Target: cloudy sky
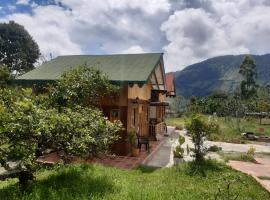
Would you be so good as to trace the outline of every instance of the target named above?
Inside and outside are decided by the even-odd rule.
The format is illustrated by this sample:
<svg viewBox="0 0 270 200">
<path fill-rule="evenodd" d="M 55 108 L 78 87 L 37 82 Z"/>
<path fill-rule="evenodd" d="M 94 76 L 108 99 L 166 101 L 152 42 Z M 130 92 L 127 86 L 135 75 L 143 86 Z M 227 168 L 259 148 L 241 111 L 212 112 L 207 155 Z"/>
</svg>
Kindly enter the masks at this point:
<svg viewBox="0 0 270 200">
<path fill-rule="evenodd" d="M 59 55 L 76 54 L 102 54 L 156 52 L 164 52 L 166 71 L 174 71 L 182 69 L 186 66 L 217 55 L 250 53 L 257 54 L 270 53 L 270 0 L 0 0 L 0 21 L 5 22 L 12 20 L 25 26 L 25 27 L 37 42 L 43 55 L 47 57 L 51 54 L 55 57 Z"/>
</svg>

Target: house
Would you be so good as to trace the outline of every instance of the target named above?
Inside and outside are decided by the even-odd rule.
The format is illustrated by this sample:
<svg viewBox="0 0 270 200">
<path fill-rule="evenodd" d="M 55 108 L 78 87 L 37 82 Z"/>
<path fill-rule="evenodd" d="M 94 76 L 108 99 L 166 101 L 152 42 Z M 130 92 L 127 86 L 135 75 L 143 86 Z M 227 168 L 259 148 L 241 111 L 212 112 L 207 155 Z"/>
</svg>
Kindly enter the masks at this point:
<svg viewBox="0 0 270 200">
<path fill-rule="evenodd" d="M 146 54 L 130 54 L 108 55 L 80 55 L 60 56 L 25 74 L 17 78 L 15 82 L 22 84 L 31 86 L 41 84 L 51 83 L 60 79 L 62 74 L 67 71 L 83 65 L 94 67 L 99 69 L 107 75 L 111 83 L 120 85 L 120 89 L 118 97 L 111 99 L 105 99 L 101 100 L 102 109 L 104 114 L 110 120 L 120 120 L 125 128 L 120 134 L 122 138 L 113 146 L 113 151 L 120 155 L 126 155 L 128 152 L 128 146 L 126 140 L 127 132 L 138 129 L 141 136 L 147 136 L 156 140 L 156 134 L 162 133 L 165 129 L 164 119 L 165 115 L 165 106 L 169 105 L 165 101 L 167 93 L 167 89 L 163 59 L 163 53 L 148 53 Z"/>
</svg>

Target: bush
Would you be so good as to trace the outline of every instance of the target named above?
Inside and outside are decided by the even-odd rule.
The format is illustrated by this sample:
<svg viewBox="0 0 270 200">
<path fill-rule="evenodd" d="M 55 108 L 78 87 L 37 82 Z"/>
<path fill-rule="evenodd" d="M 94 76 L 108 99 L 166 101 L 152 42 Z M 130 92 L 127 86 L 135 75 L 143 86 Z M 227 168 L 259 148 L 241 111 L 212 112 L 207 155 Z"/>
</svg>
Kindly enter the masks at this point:
<svg viewBox="0 0 270 200">
<path fill-rule="evenodd" d="M 116 93 L 118 88 L 111 84 L 110 83 L 106 75 L 100 71 L 93 68 L 90 68 L 85 66 L 81 66 L 62 75 L 62 77 L 52 89 L 51 87 L 50 98 L 52 105 L 56 106 L 67 106 L 72 107 L 75 103 L 75 105 L 88 106 L 98 106 L 99 101 L 107 95 L 112 95 L 110 94 Z"/>
<path fill-rule="evenodd" d="M 86 157 L 95 156 L 101 153 L 106 153 L 109 149 L 110 145 L 118 138 L 117 134 L 121 127 L 121 122 L 109 122 L 98 109 L 73 105 L 73 108 L 62 107 L 61 112 L 55 108 L 46 106 L 46 103 L 42 104 L 39 97 L 31 96 L 30 90 L 23 90 L 17 89 L 14 91 L 10 89 L 1 89 L 0 106 L 0 165 L 4 167 L 8 170 L 11 170 L 6 162 L 12 157 L 20 160 L 16 169 L 24 173 L 32 173 L 38 168 L 37 157 L 44 154 L 47 149 L 54 151 L 63 151 L 64 155 L 63 159 L 67 161 L 70 156 L 75 156 Z M 28 181 L 23 180 L 22 184 Z"/>
<path fill-rule="evenodd" d="M 184 156 L 184 150 L 181 146 L 185 143 L 185 137 L 180 135 L 179 136 L 179 140 L 178 138 L 179 146 L 178 144 L 173 152 L 175 158 L 183 158 Z"/>
<path fill-rule="evenodd" d="M 204 147 L 204 141 L 210 134 L 219 132 L 219 127 L 215 122 L 211 121 L 205 121 L 201 115 L 196 114 L 191 116 L 190 120 L 186 123 L 186 127 L 189 133 L 191 134 L 193 143 L 195 148 L 193 150 L 195 158 L 195 161 L 198 163 L 203 163 L 205 154 L 207 153 L 207 149 L 208 148 Z"/>
<path fill-rule="evenodd" d="M 222 148 L 217 146 L 218 145 L 213 145 L 209 147 L 208 150 L 208 151 L 213 152 L 218 152 L 222 150 Z"/>
</svg>

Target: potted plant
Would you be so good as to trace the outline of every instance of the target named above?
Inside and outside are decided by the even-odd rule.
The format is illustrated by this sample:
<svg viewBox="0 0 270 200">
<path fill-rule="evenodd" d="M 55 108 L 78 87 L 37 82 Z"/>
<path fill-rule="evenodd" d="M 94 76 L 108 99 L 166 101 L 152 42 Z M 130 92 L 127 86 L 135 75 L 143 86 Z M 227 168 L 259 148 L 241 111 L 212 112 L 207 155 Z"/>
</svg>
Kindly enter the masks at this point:
<svg viewBox="0 0 270 200">
<path fill-rule="evenodd" d="M 173 150 L 174 160 L 174 165 L 178 165 L 180 163 L 184 161 L 184 148 L 183 150 L 182 146 L 185 142 L 185 137 L 180 135 L 178 141 L 179 141 L 179 145 L 176 146 L 174 152 Z"/>
<path fill-rule="evenodd" d="M 129 142 L 131 150 L 129 151 L 131 151 L 131 155 L 135 157 L 139 156 L 139 148 L 137 147 L 137 143 L 136 141 L 137 137 L 135 131 L 132 131 L 128 133 L 127 141 Z"/>
</svg>

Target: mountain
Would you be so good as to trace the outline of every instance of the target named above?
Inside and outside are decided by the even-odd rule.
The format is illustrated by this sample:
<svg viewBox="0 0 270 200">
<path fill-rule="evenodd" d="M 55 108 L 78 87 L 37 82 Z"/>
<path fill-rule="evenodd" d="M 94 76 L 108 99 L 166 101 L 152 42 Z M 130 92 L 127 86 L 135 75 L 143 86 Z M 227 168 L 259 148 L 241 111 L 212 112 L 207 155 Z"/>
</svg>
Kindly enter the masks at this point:
<svg viewBox="0 0 270 200">
<path fill-rule="evenodd" d="M 242 79 L 239 73 L 238 74 L 240 64 L 243 61 L 244 55 L 228 55 L 224 56 L 220 56 L 205 60 L 205 61 L 188 66 L 182 70 L 175 72 L 175 80 L 177 92 L 178 95 L 182 95 L 187 97 L 192 96 L 205 96 L 210 94 L 215 91 L 225 91 L 229 92 L 235 90 L 239 85 Z M 258 83 L 262 85 L 270 85 L 270 53 L 265 55 L 251 55 L 256 62 L 258 77 Z"/>
</svg>

